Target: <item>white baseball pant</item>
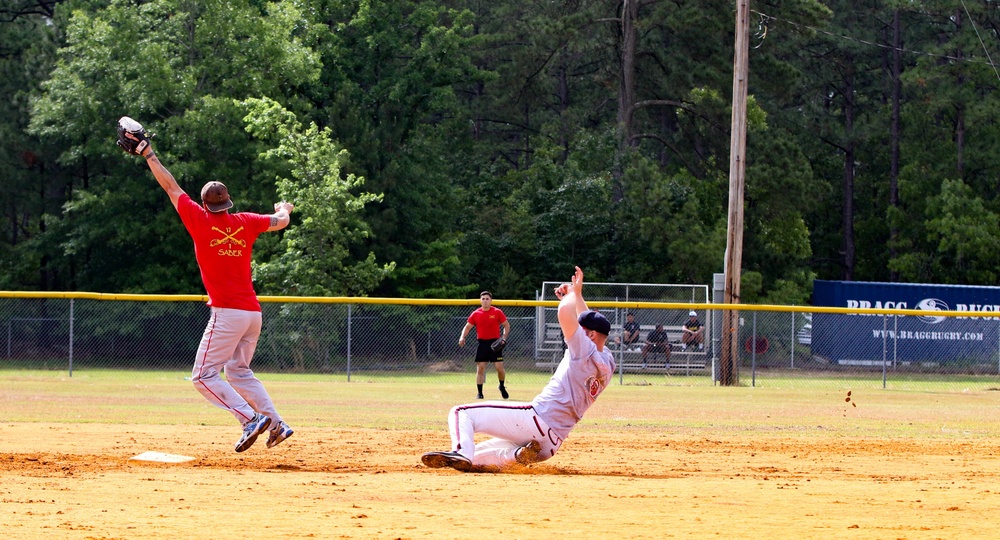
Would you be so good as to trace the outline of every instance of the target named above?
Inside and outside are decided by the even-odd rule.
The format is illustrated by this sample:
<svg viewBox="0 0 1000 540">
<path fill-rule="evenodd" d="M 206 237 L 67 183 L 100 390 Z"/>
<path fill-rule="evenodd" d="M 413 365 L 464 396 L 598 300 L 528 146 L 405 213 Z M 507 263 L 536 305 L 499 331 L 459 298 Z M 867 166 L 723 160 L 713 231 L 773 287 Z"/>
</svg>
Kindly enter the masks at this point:
<svg viewBox="0 0 1000 540">
<path fill-rule="evenodd" d="M 241 424 L 246 424 L 257 411 L 271 418 L 273 426 L 282 421 L 261 381 L 257 379 L 250 367 L 262 326 L 262 312 L 212 307 L 210 318 L 200 343 L 192 373 L 192 381 L 196 389 L 211 403 L 232 413 Z M 225 380 L 220 375 L 220 371 L 225 371 Z"/>
<path fill-rule="evenodd" d="M 521 403 L 501 401 L 487 401 L 456 406 L 452 408 L 449 414 L 449 430 L 452 441 L 452 450 L 460 453 L 471 460 L 474 466 L 503 467 L 516 462 L 516 449 L 532 440 L 538 441 L 542 445 L 536 461 L 544 461 L 552 457 L 561 445 L 562 441 L 535 412 L 530 403 Z M 474 442 L 475 433 L 482 433 L 494 437 L 478 444 Z"/>
</svg>

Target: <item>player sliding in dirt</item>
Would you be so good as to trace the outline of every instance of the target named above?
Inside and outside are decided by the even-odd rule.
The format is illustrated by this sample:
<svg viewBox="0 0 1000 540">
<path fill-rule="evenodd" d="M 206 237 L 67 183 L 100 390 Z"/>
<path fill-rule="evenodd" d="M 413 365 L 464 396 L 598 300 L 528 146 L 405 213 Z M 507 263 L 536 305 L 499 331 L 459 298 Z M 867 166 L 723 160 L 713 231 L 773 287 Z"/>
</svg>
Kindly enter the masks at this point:
<svg viewBox="0 0 1000 540">
<path fill-rule="evenodd" d="M 608 384 L 616 368 L 612 353 L 604 347 L 610 331 L 610 323 L 602 314 L 589 310 L 583 297 L 584 274 L 578 266 L 570 282 L 560 285 L 554 292 L 559 299 L 558 318 L 568 348 L 549 383 L 530 403 L 491 401 L 460 405 L 451 409 L 448 420 L 452 446 L 452 451 L 424 453 L 422 463 L 431 468 L 449 467 L 462 471 L 501 469 L 515 462 L 525 464 L 547 460 L 559 450 L 563 441 Z M 478 444 L 474 444 L 475 433 L 483 433 L 494 437 Z"/>
<path fill-rule="evenodd" d="M 264 215 L 247 212 L 228 214 L 233 204 L 226 186 L 219 182 L 207 182 L 201 190 L 202 205 L 197 204 L 179 186 L 173 176 L 160 162 L 150 146 L 149 136 L 139 123 L 127 116 L 119 120 L 117 144 L 128 153 L 144 157 L 156 180 L 167 194 L 194 242 L 195 255 L 208 296 L 211 315 L 197 352 L 192 374 L 193 385 L 209 402 L 232 413 L 243 426 L 243 432 L 235 447 L 236 452 L 242 452 L 252 446 L 259 435 L 270 428 L 266 447 L 271 448 L 293 435 L 293 430 L 282 420 L 262 383 L 249 367 L 262 329 L 261 308 L 251 282 L 251 252 L 253 243 L 261 233 L 286 228 L 294 205 L 286 202 L 275 203 L 274 214 Z M 223 369 L 227 378 L 219 376 Z"/>
</svg>

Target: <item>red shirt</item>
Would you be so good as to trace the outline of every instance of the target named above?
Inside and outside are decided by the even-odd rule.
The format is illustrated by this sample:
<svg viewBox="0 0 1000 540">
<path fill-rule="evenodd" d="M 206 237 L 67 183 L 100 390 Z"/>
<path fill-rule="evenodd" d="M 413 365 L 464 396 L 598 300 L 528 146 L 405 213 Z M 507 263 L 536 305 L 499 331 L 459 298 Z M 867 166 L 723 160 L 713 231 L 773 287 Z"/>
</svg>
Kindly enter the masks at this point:
<svg viewBox="0 0 1000 540">
<path fill-rule="evenodd" d="M 505 314 L 499 309 L 495 307 L 491 307 L 490 311 L 485 311 L 481 308 L 476 309 L 467 319 L 468 323 L 476 326 L 476 330 L 478 339 L 494 340 L 500 337 L 500 324 L 507 320 Z"/>
<path fill-rule="evenodd" d="M 270 226 L 270 216 L 246 212 L 233 214 L 225 212 L 216 213 L 208 212 L 203 206 L 196 203 L 185 193 L 178 198 L 177 210 L 183 223 L 193 240 L 196 259 L 200 269 L 202 280 L 209 298 L 208 306 L 254 311 L 262 311 L 251 281 L 251 254 L 252 246 L 258 236 Z"/>
</svg>

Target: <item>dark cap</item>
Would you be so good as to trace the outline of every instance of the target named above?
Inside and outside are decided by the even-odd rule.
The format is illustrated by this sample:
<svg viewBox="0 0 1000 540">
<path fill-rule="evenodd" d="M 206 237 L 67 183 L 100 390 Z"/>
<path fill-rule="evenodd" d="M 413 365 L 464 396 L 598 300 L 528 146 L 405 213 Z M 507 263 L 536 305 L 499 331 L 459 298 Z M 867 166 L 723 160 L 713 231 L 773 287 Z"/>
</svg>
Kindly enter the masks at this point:
<svg viewBox="0 0 1000 540">
<path fill-rule="evenodd" d="M 205 184 L 201 191 L 201 198 L 203 203 L 210 212 L 221 212 L 230 208 L 233 206 L 228 190 L 225 185 L 220 182 L 212 181 Z"/>
<path fill-rule="evenodd" d="M 586 329 L 595 331 L 606 336 L 609 335 L 611 326 L 606 317 L 597 311 L 590 310 L 581 314 L 578 319 L 580 326 Z"/>
</svg>

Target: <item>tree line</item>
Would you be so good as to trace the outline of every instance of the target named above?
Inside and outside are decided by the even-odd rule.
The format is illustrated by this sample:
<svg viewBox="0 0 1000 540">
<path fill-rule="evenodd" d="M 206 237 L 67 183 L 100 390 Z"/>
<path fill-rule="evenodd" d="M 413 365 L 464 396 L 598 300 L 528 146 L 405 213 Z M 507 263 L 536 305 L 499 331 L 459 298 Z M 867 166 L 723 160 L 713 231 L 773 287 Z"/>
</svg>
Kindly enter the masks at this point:
<svg viewBox="0 0 1000 540">
<path fill-rule="evenodd" d="M 543 281 L 567 277 L 578 263 L 593 281 L 706 284 L 724 268 L 735 8 L 731 1 L 571 0 L 554 2 L 374 0 L 10 0 L 0 13 L 0 208 L 0 289 L 201 294 L 202 290 L 188 235 L 144 164 L 113 145 L 117 117 L 131 115 L 153 132 L 156 152 L 190 195 L 211 179 L 227 183 L 239 209 L 267 213 L 279 198 L 297 203 L 291 228 L 260 238 L 255 250 L 255 282 L 260 294 L 389 296 L 463 298 L 490 288 L 498 298 L 532 298 Z M 808 303 L 813 278 L 994 285 L 1000 281 L 993 259 L 1000 245 L 997 97 L 1000 6 L 986 1 L 870 2 L 796 0 L 752 4 L 742 302 Z"/>
</svg>

